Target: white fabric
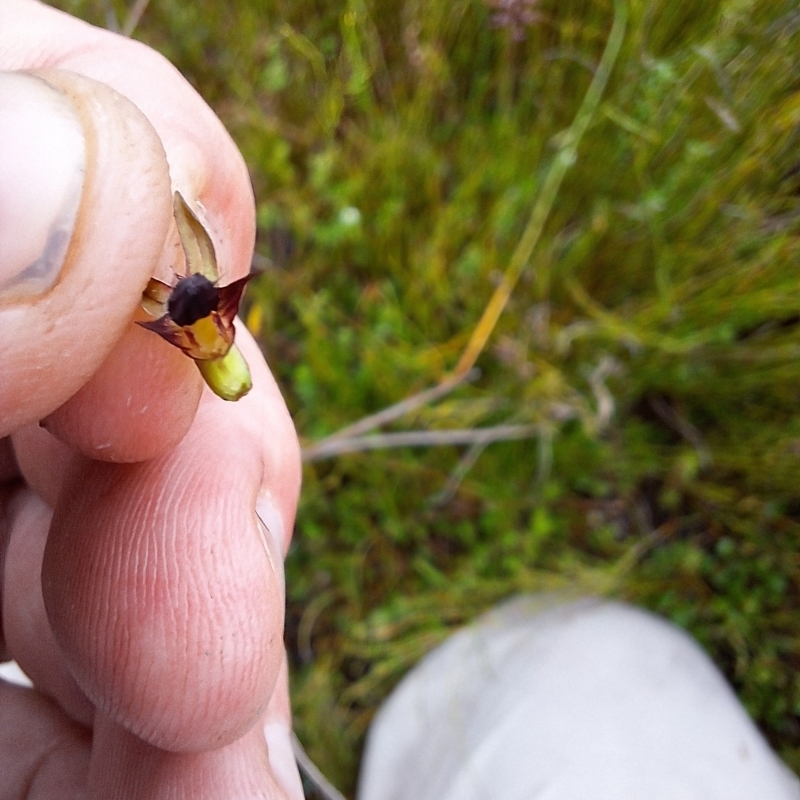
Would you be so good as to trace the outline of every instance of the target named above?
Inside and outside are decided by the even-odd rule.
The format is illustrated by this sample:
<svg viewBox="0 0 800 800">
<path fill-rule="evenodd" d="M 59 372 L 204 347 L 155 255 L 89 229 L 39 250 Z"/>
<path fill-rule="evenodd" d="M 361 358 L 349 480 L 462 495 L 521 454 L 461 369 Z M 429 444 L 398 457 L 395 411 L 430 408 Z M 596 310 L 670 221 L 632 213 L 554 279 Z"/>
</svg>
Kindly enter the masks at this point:
<svg viewBox="0 0 800 800">
<path fill-rule="evenodd" d="M 15 661 L 11 661 L 0 664 L 0 679 L 1 679 L 13 684 L 29 687 L 33 685 L 28 677 L 21 669 Z"/>
<path fill-rule="evenodd" d="M 800 783 L 773 753 L 713 664 L 688 635 L 658 617 L 618 603 L 589 599 L 558 605 L 553 597 L 522 597 L 495 609 L 433 651 L 401 683 L 380 710 L 369 732 L 357 800 L 799 800 Z"/>
</svg>

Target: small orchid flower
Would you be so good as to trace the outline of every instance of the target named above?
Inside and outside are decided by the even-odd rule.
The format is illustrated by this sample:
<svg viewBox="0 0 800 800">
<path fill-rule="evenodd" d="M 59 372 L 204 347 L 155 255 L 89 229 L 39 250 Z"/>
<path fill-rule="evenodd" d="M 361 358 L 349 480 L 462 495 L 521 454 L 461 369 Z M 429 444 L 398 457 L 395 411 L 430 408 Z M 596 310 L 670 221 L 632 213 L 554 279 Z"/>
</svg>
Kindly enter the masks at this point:
<svg viewBox="0 0 800 800">
<path fill-rule="evenodd" d="M 174 195 L 174 212 L 179 234 L 186 258 L 186 275 L 178 278 L 174 287 L 152 277 L 144 291 L 141 303 L 144 310 L 157 319 L 137 324 L 156 333 L 194 360 L 209 387 L 222 399 L 234 401 L 244 396 L 251 388 L 252 382 L 248 365 L 234 342 L 235 334 L 234 322 L 246 284 L 256 272 L 223 287 L 216 286 L 219 277 L 213 245 L 209 235 L 177 190 Z"/>
</svg>

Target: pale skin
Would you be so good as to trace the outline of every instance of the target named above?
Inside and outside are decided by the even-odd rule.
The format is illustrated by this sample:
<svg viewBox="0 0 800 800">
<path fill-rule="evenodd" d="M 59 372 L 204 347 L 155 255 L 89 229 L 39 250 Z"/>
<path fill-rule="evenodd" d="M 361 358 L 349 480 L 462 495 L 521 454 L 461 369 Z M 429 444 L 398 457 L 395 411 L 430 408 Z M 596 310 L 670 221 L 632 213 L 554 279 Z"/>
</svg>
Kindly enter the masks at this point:
<svg viewBox="0 0 800 800">
<path fill-rule="evenodd" d="M 248 273 L 254 238 L 254 202 L 244 161 L 214 114 L 167 61 L 138 43 L 95 29 L 31 0 L 0 0 L 0 75 L 13 76 L 0 86 L 0 171 L 8 153 L 0 184 L 0 584 L 2 595 L 1 657 L 16 659 L 35 683 L 33 691 L 0 683 L 0 797 L 13 799 L 129 798 L 166 799 L 299 798 L 302 794 L 291 751 L 286 661 L 282 641 L 284 593 L 282 561 L 291 535 L 300 483 L 300 457 L 295 431 L 281 395 L 256 345 L 240 325 L 236 339 L 253 370 L 253 391 L 237 403 L 226 403 L 205 390 L 192 360 L 136 324 L 142 290 L 152 274 L 168 281 L 182 258 L 171 210 L 173 188 L 186 196 L 214 240 L 223 285 Z M 86 145 L 75 161 L 80 195 L 68 250 L 63 259 L 2 245 L 35 242 L 45 215 L 24 210 L 48 208 L 48 182 L 62 164 L 58 135 L 51 156 L 42 156 L 31 131 L 49 130 L 46 99 L 43 126 L 16 126 L 23 115 L 2 110 L 11 95 L 28 96 L 30 87 L 61 104 Z M 46 268 L 39 284 L 22 285 L 14 277 L 39 258 Z"/>
</svg>

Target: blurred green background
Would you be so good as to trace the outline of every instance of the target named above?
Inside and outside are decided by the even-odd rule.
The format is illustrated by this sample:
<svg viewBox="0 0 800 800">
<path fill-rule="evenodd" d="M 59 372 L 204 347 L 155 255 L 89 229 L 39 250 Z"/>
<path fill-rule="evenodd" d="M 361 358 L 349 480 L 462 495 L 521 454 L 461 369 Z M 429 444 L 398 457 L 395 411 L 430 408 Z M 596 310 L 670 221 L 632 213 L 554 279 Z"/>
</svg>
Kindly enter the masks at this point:
<svg viewBox="0 0 800 800">
<path fill-rule="evenodd" d="M 248 161 L 258 204 L 257 267 L 266 271 L 250 288 L 244 317 L 261 342 L 307 447 L 365 416 L 439 383 L 474 361 L 477 370 L 448 394 L 394 420 L 385 432 L 420 431 L 423 446 L 357 451 L 307 462 L 295 540 L 287 565 L 287 631 L 297 735 L 333 783 L 352 795 L 365 731 L 375 708 L 407 670 L 455 627 L 515 591 L 553 590 L 610 594 L 652 609 L 690 631 L 720 666 L 771 743 L 795 770 L 800 770 L 800 419 L 797 413 L 800 385 L 800 15 L 795 1 L 613 0 L 293 0 L 152 0 L 133 34 L 169 57 L 222 118 Z M 58 5 L 99 25 L 122 26 L 130 8 L 117 0 L 59 0 Z M 512 424 L 518 440 L 482 442 L 477 429 Z M 506 289 L 513 289 L 496 322 L 481 315 Z M 473 444 L 437 444 L 437 431 L 457 430 Z"/>
</svg>

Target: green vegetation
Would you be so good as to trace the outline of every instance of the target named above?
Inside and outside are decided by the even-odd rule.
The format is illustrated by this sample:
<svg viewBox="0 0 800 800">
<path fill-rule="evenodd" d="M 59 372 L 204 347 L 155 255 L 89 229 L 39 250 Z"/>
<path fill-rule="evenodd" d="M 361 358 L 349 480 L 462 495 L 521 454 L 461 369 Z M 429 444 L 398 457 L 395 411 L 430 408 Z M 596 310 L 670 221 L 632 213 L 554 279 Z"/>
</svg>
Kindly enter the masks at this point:
<svg viewBox="0 0 800 800">
<path fill-rule="evenodd" d="M 222 117 L 247 159 L 258 199 L 258 264 L 268 268 L 250 291 L 249 325 L 257 330 L 306 445 L 442 380 L 475 357 L 479 375 L 391 424 L 390 431 L 468 429 L 509 423 L 529 426 L 530 438 L 496 443 L 364 451 L 308 463 L 295 543 L 287 565 L 288 631 L 297 731 L 312 758 L 340 788 L 352 793 L 363 736 L 374 709 L 406 671 L 451 630 L 510 593 L 543 589 L 609 593 L 655 610 L 689 630 L 715 659 L 776 749 L 800 771 L 800 332 L 800 14 L 791 0 L 629 0 L 615 4 L 621 47 L 607 50 L 608 83 L 587 114 L 581 142 L 568 135 L 602 59 L 616 13 L 612 0 L 517 1 L 515 9 L 535 11 L 534 20 L 499 20 L 492 5 L 481 0 L 342 0 L 332 3 L 274 0 L 153 0 L 135 34 L 170 57 Z M 63 0 L 62 6 L 104 25 L 110 5 L 107 0 Z M 471 338 L 496 290 L 514 286 L 500 318 L 484 317 L 486 340 Z"/>
</svg>

